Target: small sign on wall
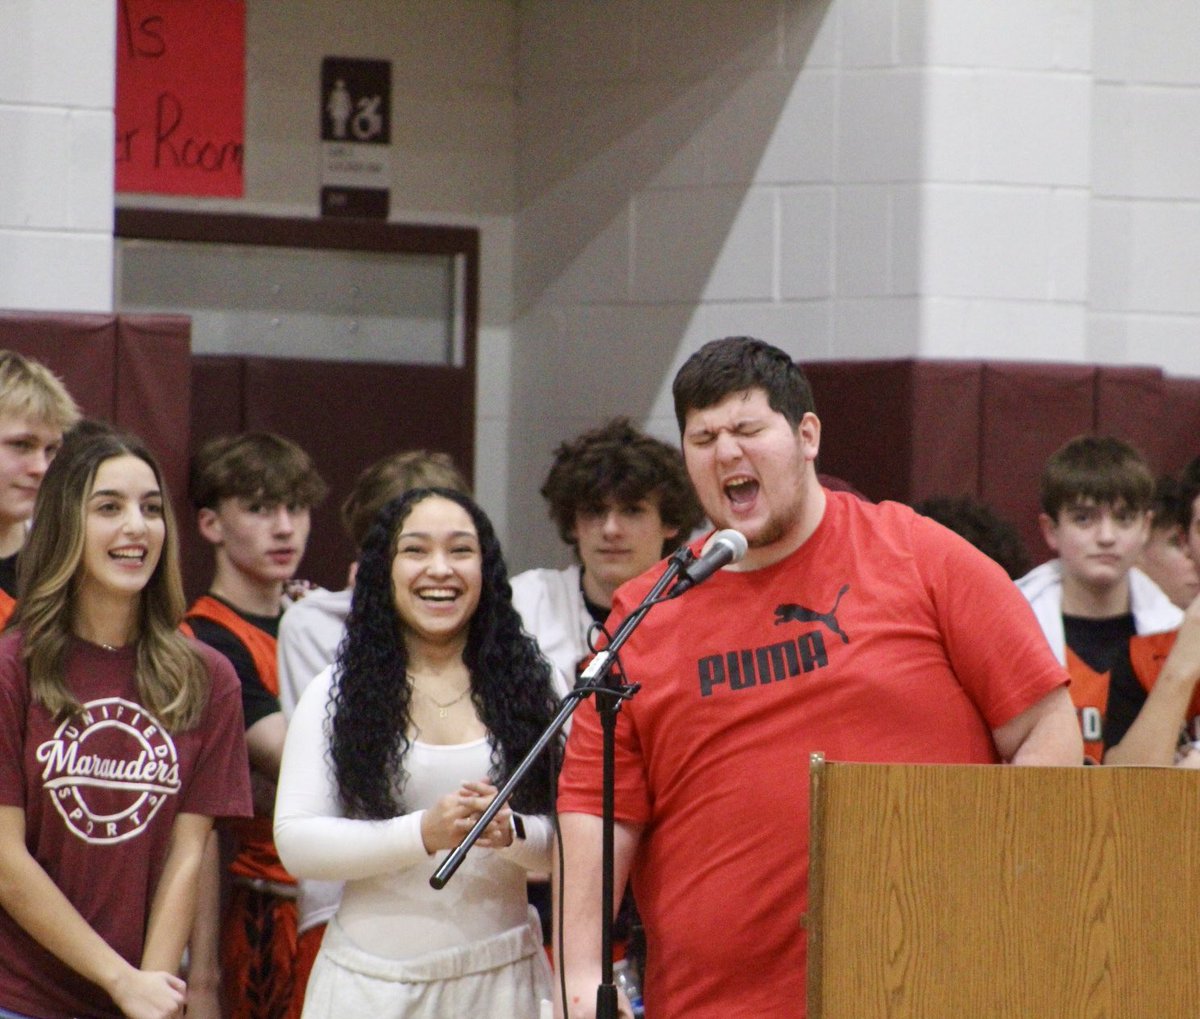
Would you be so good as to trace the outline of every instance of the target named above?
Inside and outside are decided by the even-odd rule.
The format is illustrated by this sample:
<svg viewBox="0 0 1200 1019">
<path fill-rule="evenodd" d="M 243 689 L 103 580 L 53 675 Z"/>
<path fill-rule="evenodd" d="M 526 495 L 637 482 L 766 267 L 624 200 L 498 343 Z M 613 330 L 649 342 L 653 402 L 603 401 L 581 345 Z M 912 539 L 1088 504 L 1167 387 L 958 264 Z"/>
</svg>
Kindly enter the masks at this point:
<svg viewBox="0 0 1200 1019">
<path fill-rule="evenodd" d="M 239 197 L 243 195 L 245 60 L 245 0 L 117 0 L 115 183 L 116 191 Z"/>
<path fill-rule="evenodd" d="M 328 57 L 322 61 L 321 76 L 321 215 L 386 219 L 388 215 L 391 176 L 390 129 L 391 66 L 389 61 Z"/>
</svg>

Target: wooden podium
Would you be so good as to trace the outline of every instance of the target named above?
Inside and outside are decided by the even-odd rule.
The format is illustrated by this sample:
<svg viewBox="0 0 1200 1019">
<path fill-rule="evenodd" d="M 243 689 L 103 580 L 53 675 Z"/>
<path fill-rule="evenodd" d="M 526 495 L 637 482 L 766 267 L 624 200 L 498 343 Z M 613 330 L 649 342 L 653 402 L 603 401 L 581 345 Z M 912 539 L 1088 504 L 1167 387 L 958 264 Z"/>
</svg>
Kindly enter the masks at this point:
<svg viewBox="0 0 1200 1019">
<path fill-rule="evenodd" d="M 1200 772 L 1169 769 L 840 764 L 813 754 L 808 945 L 808 1017 L 814 1019 L 1192 1019 L 1200 1016 Z"/>
</svg>

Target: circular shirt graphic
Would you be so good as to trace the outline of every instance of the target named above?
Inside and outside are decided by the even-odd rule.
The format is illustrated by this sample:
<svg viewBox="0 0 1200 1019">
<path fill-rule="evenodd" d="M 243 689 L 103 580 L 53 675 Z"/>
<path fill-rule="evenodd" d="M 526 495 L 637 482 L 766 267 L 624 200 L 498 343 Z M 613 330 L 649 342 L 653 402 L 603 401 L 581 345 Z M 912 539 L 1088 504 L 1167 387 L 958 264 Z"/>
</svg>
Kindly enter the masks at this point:
<svg viewBox="0 0 1200 1019">
<path fill-rule="evenodd" d="M 91 702 L 59 726 L 53 737 L 37 748 L 37 759 L 43 766 L 43 784 L 70 830 L 89 844 L 113 844 L 134 838 L 145 829 L 167 798 L 180 792 L 179 766 L 175 744 L 166 729 L 140 705 L 116 696 Z"/>
</svg>

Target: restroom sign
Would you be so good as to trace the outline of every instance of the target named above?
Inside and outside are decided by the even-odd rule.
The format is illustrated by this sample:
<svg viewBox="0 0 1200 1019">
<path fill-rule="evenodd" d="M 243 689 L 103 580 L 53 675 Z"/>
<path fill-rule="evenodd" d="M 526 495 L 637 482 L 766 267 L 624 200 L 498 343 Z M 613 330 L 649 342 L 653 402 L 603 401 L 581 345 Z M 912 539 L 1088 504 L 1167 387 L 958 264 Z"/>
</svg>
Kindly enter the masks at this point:
<svg viewBox="0 0 1200 1019">
<path fill-rule="evenodd" d="M 387 61 L 326 57 L 321 65 L 321 109 L 320 113 L 322 152 L 321 183 L 321 212 L 328 216 L 387 217 L 391 174 L 390 148 L 391 120 L 391 64 Z"/>
</svg>

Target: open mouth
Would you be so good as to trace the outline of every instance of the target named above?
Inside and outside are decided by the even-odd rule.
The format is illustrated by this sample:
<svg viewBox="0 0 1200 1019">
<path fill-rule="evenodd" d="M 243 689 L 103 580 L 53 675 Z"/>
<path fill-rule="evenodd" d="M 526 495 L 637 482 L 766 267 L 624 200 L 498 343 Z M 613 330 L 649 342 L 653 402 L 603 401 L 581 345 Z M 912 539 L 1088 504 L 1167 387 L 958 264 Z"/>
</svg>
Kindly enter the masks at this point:
<svg viewBox="0 0 1200 1019">
<path fill-rule="evenodd" d="M 119 562 L 135 565 L 140 565 L 145 561 L 147 553 L 145 549 L 117 549 L 109 552 L 109 557 Z"/>
<path fill-rule="evenodd" d="M 418 596 L 421 600 L 430 604 L 441 605 L 451 604 L 458 598 L 458 591 L 448 588 L 429 588 L 418 592 Z"/>
<path fill-rule="evenodd" d="M 753 502 L 760 488 L 759 483 L 753 479 L 743 478 L 727 483 L 724 487 L 725 495 L 735 507 L 746 506 Z"/>
</svg>

